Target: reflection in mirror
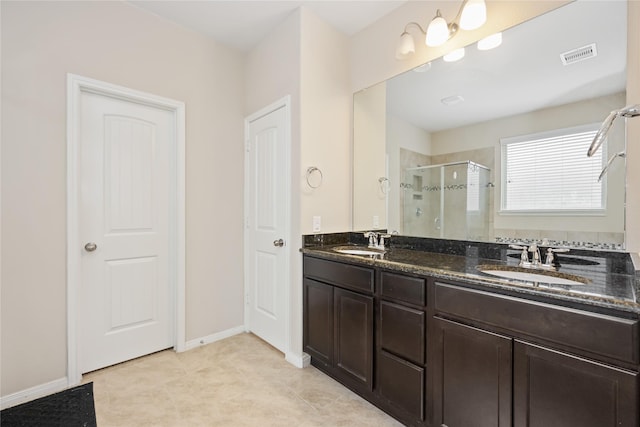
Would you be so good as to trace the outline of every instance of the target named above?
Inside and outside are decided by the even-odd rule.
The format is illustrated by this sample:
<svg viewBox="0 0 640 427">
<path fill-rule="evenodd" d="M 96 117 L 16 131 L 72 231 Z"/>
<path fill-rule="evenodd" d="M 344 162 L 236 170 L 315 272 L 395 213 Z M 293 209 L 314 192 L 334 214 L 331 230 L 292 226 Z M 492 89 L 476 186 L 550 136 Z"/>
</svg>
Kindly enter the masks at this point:
<svg viewBox="0 0 640 427">
<path fill-rule="evenodd" d="M 569 166 L 554 167 L 560 158 L 572 163 L 585 159 L 590 140 L 579 154 L 558 154 L 555 150 L 571 143 L 573 136 L 563 135 L 564 130 L 599 125 L 609 112 L 626 105 L 626 2 L 597 2 L 578 0 L 505 31 L 502 44 L 493 50 L 481 51 L 474 45 L 466 47 L 466 56 L 458 62 L 445 62 L 440 59 L 354 94 L 354 163 L 353 230 L 386 228 L 411 236 L 487 241 L 546 240 L 558 245 L 622 248 L 624 241 L 625 156 L 618 156 L 599 185 L 597 179 L 608 157 L 626 150 L 624 120 L 613 126 L 603 147 L 604 151 L 596 166 L 577 165 L 575 171 L 590 170 L 587 184 L 590 197 L 602 197 L 596 208 L 580 209 L 581 204 L 530 205 L 525 209 L 505 209 L 502 196 L 519 184 L 521 188 L 519 197 L 567 199 L 582 198 L 574 191 L 581 183 L 577 173 L 560 173 Z M 557 145 L 552 148 L 539 141 L 528 152 L 532 172 L 524 183 L 519 174 L 501 176 L 504 165 L 503 146 L 514 139 L 536 142 L 539 135 L 552 136 Z"/>
</svg>

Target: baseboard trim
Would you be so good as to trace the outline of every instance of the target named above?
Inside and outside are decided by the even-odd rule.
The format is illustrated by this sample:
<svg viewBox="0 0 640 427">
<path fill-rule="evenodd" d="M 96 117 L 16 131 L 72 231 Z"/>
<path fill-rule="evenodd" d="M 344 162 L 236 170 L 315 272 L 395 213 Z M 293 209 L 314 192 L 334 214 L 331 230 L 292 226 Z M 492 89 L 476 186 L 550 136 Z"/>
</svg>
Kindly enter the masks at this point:
<svg viewBox="0 0 640 427">
<path fill-rule="evenodd" d="M 0 409 L 4 409 L 55 393 L 62 391 L 69 387 L 67 376 L 59 379 L 23 390 L 15 393 L 0 397 Z"/>
<path fill-rule="evenodd" d="M 293 365 L 298 368 L 306 368 L 310 363 L 310 357 L 308 354 L 304 353 L 301 355 L 290 353 L 285 354 L 285 360 L 289 363 Z"/>
<path fill-rule="evenodd" d="M 239 326 L 234 328 L 233 328 L 220 332 L 203 337 L 192 340 L 186 342 L 185 351 L 186 351 L 205 345 L 245 332 L 244 326 Z"/>
</svg>

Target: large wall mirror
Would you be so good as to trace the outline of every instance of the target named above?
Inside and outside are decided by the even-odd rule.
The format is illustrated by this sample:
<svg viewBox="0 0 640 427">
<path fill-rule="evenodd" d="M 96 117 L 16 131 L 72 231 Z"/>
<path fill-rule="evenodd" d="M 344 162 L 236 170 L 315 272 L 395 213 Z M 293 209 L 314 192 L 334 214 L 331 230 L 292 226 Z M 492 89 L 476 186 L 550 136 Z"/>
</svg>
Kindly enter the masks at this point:
<svg viewBox="0 0 640 427">
<path fill-rule="evenodd" d="M 501 45 L 491 50 L 479 50 L 475 44 L 465 47 L 465 56 L 457 62 L 446 62 L 441 58 L 354 94 L 354 132 L 353 227 L 354 231 L 384 228 L 410 236 L 483 241 L 504 241 L 538 239 L 568 245 L 623 248 L 625 213 L 625 128 L 623 119 L 616 123 L 599 158 L 576 168 L 570 164 L 575 159 L 588 161 L 585 146 L 575 154 L 568 149 L 576 138 L 589 145 L 592 134 L 610 111 L 626 105 L 627 4 L 623 1 L 588 1 L 578 0 L 504 31 Z M 526 148 L 525 157 L 518 160 L 517 143 Z M 598 176 L 610 158 L 612 163 L 599 183 Z M 582 193 L 581 180 L 587 180 L 588 194 Z M 562 161 L 562 174 L 550 171 Z"/>
</svg>

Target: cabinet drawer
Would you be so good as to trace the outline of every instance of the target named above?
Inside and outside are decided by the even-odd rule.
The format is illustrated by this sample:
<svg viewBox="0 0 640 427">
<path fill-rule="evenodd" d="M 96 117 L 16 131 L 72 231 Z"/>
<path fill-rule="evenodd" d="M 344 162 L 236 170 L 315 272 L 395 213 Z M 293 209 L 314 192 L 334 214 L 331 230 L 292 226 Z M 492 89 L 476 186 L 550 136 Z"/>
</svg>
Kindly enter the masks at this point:
<svg viewBox="0 0 640 427">
<path fill-rule="evenodd" d="M 304 268 L 304 275 L 311 278 L 338 286 L 366 292 L 373 293 L 374 289 L 374 269 L 352 265 L 310 257 L 304 257 L 303 270 Z"/>
<path fill-rule="evenodd" d="M 435 283 L 435 307 L 436 311 L 511 330 L 517 335 L 521 334 L 626 362 L 637 364 L 639 347 L 638 334 L 638 321 L 600 314 L 507 296 L 441 283 Z"/>
<path fill-rule="evenodd" d="M 382 272 L 381 274 L 380 289 L 381 295 L 419 305 L 425 305 L 425 279 L 406 276 L 388 272 Z"/>
<path fill-rule="evenodd" d="M 425 346 L 425 312 L 384 301 L 380 301 L 380 344 L 383 349 L 405 358 L 409 359 L 414 362 L 420 364 L 424 364 Z"/>
<path fill-rule="evenodd" d="M 424 408 L 425 372 L 424 368 L 417 366 L 383 351 L 380 351 L 378 361 L 378 390 L 381 396 L 395 406 L 400 408 L 408 413 L 413 417 L 419 420 L 424 420 Z"/>
</svg>

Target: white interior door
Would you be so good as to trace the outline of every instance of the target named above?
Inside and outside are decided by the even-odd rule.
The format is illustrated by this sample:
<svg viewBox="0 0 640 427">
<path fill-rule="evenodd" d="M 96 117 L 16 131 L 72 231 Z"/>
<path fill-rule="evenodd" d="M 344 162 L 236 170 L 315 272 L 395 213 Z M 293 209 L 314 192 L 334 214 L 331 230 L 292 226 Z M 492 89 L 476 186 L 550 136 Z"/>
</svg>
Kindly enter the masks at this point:
<svg viewBox="0 0 640 427">
<path fill-rule="evenodd" d="M 170 196 L 171 181 L 169 152 L 176 134 L 174 119 L 171 111 L 90 92 L 82 92 L 80 100 L 78 205 L 79 213 L 79 236 L 82 247 L 79 307 L 79 360 L 81 372 L 87 372 L 167 348 L 173 347 L 172 295 L 170 291 L 169 250 Z"/>
<path fill-rule="evenodd" d="M 288 107 L 280 105 L 274 109 L 268 109 L 248 119 L 247 168 L 246 228 L 245 232 L 246 254 L 245 260 L 246 284 L 246 328 L 286 354 L 287 348 L 288 270 L 289 196 L 290 177 L 288 128 L 289 124 Z"/>
</svg>

